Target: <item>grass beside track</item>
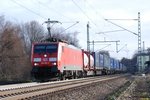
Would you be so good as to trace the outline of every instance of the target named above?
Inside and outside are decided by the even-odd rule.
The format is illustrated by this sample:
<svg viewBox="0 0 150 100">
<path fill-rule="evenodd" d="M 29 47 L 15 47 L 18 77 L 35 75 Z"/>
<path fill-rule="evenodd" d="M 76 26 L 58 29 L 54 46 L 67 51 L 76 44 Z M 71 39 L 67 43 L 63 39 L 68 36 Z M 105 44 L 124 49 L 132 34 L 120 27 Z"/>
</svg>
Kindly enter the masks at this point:
<svg viewBox="0 0 150 100">
<path fill-rule="evenodd" d="M 112 93 L 108 95 L 105 99 L 106 100 L 116 100 L 116 98 L 118 98 L 122 92 L 126 90 L 131 84 L 132 82 L 131 81 L 127 81 L 125 84 L 117 89 Z"/>
</svg>

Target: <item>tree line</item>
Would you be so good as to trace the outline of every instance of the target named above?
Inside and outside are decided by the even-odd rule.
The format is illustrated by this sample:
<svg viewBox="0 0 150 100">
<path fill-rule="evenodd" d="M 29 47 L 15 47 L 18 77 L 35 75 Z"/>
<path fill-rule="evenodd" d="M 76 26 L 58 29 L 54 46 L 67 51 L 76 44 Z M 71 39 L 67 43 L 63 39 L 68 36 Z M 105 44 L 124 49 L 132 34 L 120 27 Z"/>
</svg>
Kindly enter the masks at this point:
<svg viewBox="0 0 150 100">
<path fill-rule="evenodd" d="M 135 53 L 131 59 L 126 58 L 122 58 L 121 61 L 127 68 L 127 72 L 134 74 L 138 73 L 138 68 L 137 57 L 139 56 L 138 52 L 135 52 Z M 145 73 L 149 73 L 150 72 L 150 59 L 149 60 L 149 61 L 147 61 L 143 64 L 147 66 L 146 67 L 144 70 Z M 150 49 L 150 48 L 148 48 L 144 51 L 147 51 L 140 54 L 140 56 L 142 56 L 149 55 L 150 58 Z"/>
</svg>

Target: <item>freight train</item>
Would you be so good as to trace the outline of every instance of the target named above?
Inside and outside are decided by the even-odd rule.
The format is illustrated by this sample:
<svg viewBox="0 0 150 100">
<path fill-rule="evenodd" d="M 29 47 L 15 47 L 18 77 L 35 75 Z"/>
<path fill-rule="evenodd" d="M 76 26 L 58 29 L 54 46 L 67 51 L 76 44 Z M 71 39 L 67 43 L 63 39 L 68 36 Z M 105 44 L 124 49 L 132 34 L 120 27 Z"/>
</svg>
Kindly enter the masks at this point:
<svg viewBox="0 0 150 100">
<path fill-rule="evenodd" d="M 113 74 L 117 72 L 124 72 L 126 69 L 126 67 L 117 60 L 113 58 L 111 58 L 108 54 L 99 52 L 89 52 L 82 49 L 80 49 L 69 44 L 65 42 L 60 41 L 56 41 L 54 42 L 43 42 L 33 43 L 32 45 L 31 62 L 33 67 L 31 73 L 32 77 L 36 80 L 44 81 L 47 80 L 54 78 L 57 78 L 61 80 L 68 78 L 77 78 L 84 77 L 92 75 L 111 74 Z"/>
</svg>

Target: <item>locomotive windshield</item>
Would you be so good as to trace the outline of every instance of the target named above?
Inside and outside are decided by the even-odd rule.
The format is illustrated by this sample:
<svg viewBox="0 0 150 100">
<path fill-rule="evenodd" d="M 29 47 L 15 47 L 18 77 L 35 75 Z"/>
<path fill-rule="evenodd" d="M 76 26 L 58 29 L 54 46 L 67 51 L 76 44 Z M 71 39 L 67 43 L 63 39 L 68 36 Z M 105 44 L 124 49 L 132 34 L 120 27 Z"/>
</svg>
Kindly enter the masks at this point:
<svg viewBox="0 0 150 100">
<path fill-rule="evenodd" d="M 34 53 L 50 53 L 57 52 L 57 45 L 55 44 L 41 44 L 39 45 L 40 44 L 34 46 Z"/>
</svg>

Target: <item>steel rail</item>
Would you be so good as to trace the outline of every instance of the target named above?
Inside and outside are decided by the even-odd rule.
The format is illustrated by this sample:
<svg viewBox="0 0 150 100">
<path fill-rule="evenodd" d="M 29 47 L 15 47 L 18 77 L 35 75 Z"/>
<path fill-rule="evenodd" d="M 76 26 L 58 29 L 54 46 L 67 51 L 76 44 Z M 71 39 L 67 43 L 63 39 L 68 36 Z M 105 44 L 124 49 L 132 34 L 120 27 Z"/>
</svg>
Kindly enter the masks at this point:
<svg viewBox="0 0 150 100">
<path fill-rule="evenodd" d="M 0 99 L 5 100 L 12 100 L 21 99 L 21 100 L 37 97 L 52 93 L 60 91 L 69 89 L 78 87 L 83 86 L 90 84 L 91 84 L 104 81 L 115 79 L 121 77 L 125 75 L 119 75 L 121 76 L 116 75 L 118 76 L 109 76 L 109 77 L 107 76 L 99 78 L 100 77 L 93 78 L 95 77 L 88 79 L 88 78 L 84 80 L 80 80 L 63 82 L 61 84 L 61 82 L 58 84 L 50 84 L 35 86 L 25 88 L 10 90 L 12 91 L 8 90 L 2 91 L 0 93 Z"/>
</svg>

